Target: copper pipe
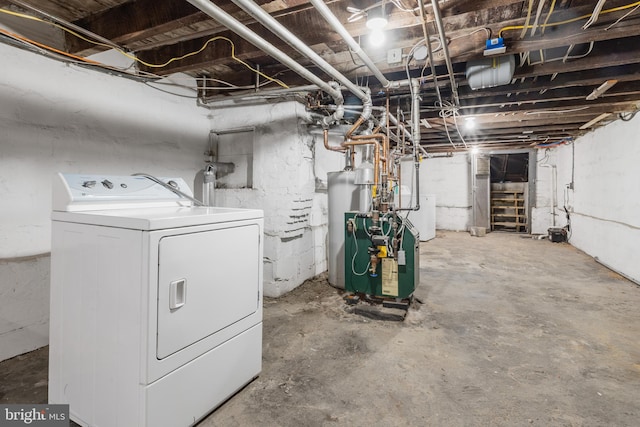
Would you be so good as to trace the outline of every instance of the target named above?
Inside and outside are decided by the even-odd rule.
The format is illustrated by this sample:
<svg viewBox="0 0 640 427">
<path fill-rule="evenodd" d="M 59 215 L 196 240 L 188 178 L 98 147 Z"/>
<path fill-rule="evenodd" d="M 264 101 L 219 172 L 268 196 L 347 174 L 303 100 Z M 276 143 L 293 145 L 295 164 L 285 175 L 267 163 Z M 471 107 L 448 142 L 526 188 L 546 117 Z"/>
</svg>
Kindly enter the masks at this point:
<svg viewBox="0 0 640 427">
<path fill-rule="evenodd" d="M 345 139 L 349 139 L 351 136 L 364 121 L 363 117 L 361 115 L 356 122 L 354 124 L 351 129 L 349 129 L 345 135 Z"/>
<path fill-rule="evenodd" d="M 388 148 L 388 139 L 385 134 L 377 133 L 378 134 L 366 135 L 356 135 L 351 137 L 351 140 L 358 140 L 356 141 L 365 140 L 376 140 L 377 143 L 380 139 L 382 142 L 383 153 L 381 157 L 379 153 L 377 158 L 382 159 L 383 163 L 382 173 L 386 174 L 388 169 L 387 164 L 388 157 L 388 153 L 384 151 L 385 144 Z M 347 143 L 343 143 L 342 145 L 347 145 Z M 381 147 L 378 145 L 378 149 Z"/>
<path fill-rule="evenodd" d="M 345 147 L 341 146 L 330 146 L 328 141 L 329 139 L 328 137 L 329 133 L 328 129 L 324 129 L 323 131 L 324 145 L 325 148 L 331 151 L 341 152 L 345 152 L 346 151 Z"/>
</svg>

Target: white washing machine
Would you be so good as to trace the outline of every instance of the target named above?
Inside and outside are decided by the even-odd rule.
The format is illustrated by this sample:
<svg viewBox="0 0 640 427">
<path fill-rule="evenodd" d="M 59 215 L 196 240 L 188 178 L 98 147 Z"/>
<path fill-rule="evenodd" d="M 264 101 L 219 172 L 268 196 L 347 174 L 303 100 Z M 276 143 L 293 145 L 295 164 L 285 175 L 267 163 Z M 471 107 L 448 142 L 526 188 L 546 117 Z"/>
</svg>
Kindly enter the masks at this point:
<svg viewBox="0 0 640 427">
<path fill-rule="evenodd" d="M 194 424 L 257 376 L 261 370 L 262 340 L 262 298 L 263 212 L 259 210 L 201 207 L 193 206 L 189 200 L 144 177 L 58 174 L 54 179 L 52 224 L 49 403 L 69 403 L 71 419 L 83 426 L 184 426 Z M 190 196 L 190 189 L 182 179 L 161 179 Z"/>
</svg>

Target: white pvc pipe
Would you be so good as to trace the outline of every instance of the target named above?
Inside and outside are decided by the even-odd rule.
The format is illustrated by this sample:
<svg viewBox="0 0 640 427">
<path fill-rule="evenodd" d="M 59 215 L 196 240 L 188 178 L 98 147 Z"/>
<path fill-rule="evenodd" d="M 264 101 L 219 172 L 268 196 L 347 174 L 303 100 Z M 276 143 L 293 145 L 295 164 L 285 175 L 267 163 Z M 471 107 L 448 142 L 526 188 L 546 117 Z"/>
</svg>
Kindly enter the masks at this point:
<svg viewBox="0 0 640 427">
<path fill-rule="evenodd" d="M 331 86 L 309 71 L 286 54 L 248 28 L 216 5 L 207 0 L 186 0 L 191 4 L 240 36 L 272 57 L 288 67 L 295 72 L 308 81 L 318 86 L 335 99 L 341 99 L 342 95 L 340 91 Z"/>
<path fill-rule="evenodd" d="M 449 74 L 454 103 L 457 108 L 459 105 L 459 98 L 457 89 L 450 55 L 448 49 L 448 45 L 445 34 L 444 27 L 439 7 L 438 0 L 432 0 L 432 7 L 436 24 L 442 45 L 444 55 L 447 68 Z M 420 0 L 421 5 L 423 5 L 422 0 Z M 429 57 L 430 62 L 433 60 Z"/>
<path fill-rule="evenodd" d="M 325 19 L 343 39 L 349 46 L 354 53 L 360 58 L 379 81 L 383 87 L 388 88 L 392 86 L 392 84 L 382 73 L 367 54 L 362 50 L 360 46 L 353 38 L 342 24 L 326 5 L 323 0 L 309 0 Z"/>
<path fill-rule="evenodd" d="M 544 163 L 539 165 L 541 167 L 551 168 L 551 182 L 550 186 L 551 192 L 551 205 L 550 209 L 552 217 L 552 227 L 556 227 L 556 207 L 557 203 L 556 184 L 557 177 L 556 166 Z"/>
<path fill-rule="evenodd" d="M 307 45 L 252 0 L 231 0 L 237 5 L 292 47 L 304 55 L 330 76 L 342 84 L 351 92 L 364 102 L 370 101 L 370 97 L 355 84 L 348 79 L 320 56 Z"/>
</svg>

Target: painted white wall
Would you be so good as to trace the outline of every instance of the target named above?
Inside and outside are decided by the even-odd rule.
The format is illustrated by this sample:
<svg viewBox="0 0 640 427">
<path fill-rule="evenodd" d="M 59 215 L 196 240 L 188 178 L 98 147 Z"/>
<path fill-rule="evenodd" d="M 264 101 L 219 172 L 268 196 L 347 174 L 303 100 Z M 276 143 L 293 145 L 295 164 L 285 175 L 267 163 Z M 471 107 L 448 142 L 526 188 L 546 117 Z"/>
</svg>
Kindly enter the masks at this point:
<svg viewBox="0 0 640 427">
<path fill-rule="evenodd" d="M 465 153 L 458 153 L 450 157 L 435 157 L 422 160 L 421 168 L 421 192 L 436 195 L 436 228 L 445 230 L 466 231 L 471 223 L 472 217 L 471 202 L 470 171 L 469 156 Z"/>
<path fill-rule="evenodd" d="M 637 136 L 640 132 L 640 115 L 629 122 L 617 121 L 596 130 L 578 139 L 572 145 L 563 145 L 549 151 L 549 163 L 557 166 L 557 182 L 556 191 L 558 203 L 561 209 L 565 201 L 571 213 L 571 244 L 635 281 L 640 283 L 640 264 L 637 259 L 640 248 L 640 201 L 639 193 L 640 175 L 640 146 L 637 142 Z M 551 216 L 549 212 L 550 190 L 546 190 L 551 170 L 538 168 L 538 175 L 545 183 L 538 187 L 538 200 L 541 204 L 538 232 L 546 233 L 546 229 L 551 225 Z M 559 226 L 567 224 L 562 210 L 556 220 Z M 571 181 L 572 164 L 574 164 L 574 190 L 565 188 Z M 576 151 L 572 162 L 572 150 Z"/>
<path fill-rule="evenodd" d="M 267 296 L 277 297 L 293 289 L 309 278 L 326 270 L 327 199 L 326 194 L 326 171 L 342 169 L 343 165 L 333 168 L 343 160 L 340 154 L 325 152 L 320 134 L 310 133 L 305 124 L 307 117 L 304 105 L 294 101 L 270 104 L 250 105 L 235 107 L 213 108 L 210 113 L 212 128 L 215 132 L 224 132 L 235 129 L 250 127 L 255 128 L 253 146 L 253 189 L 224 188 L 216 190 L 216 204 L 220 206 L 258 208 L 265 211 L 264 281 L 264 291 Z"/>
<path fill-rule="evenodd" d="M 61 62 L 11 46 L 0 44 L 2 63 L 0 89 L 0 360 L 46 345 L 48 340 L 50 223 L 52 177 L 55 172 L 126 174 L 145 172 L 158 175 L 183 177 L 189 183 L 201 165 L 210 127 L 207 110 L 196 106 L 195 100 L 167 94 L 136 81 Z"/>
<path fill-rule="evenodd" d="M 547 234 L 548 228 L 554 225 L 553 217 L 555 220 L 555 226 L 560 227 L 565 225 L 563 206 L 563 194 L 560 190 L 564 185 L 570 181 L 570 176 L 568 182 L 564 176 L 567 172 L 558 166 L 558 149 L 552 147 L 544 149 L 539 149 L 536 153 L 536 164 L 535 197 L 531 211 L 531 234 Z M 555 207 L 555 216 L 553 213 L 553 194 L 556 190 L 560 191 Z M 552 175 L 555 173 L 557 177 L 555 186 L 554 187 Z"/>
</svg>

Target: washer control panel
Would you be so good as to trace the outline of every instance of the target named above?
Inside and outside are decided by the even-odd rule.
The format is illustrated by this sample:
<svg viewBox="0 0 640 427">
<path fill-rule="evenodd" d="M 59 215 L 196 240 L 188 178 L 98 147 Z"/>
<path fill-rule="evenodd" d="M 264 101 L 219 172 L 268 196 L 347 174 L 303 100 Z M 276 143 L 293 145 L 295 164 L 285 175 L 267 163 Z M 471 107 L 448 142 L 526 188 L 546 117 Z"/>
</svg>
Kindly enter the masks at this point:
<svg viewBox="0 0 640 427">
<path fill-rule="evenodd" d="M 174 205 L 178 202 L 189 202 L 188 199 L 171 190 L 172 188 L 192 197 L 192 193 L 185 181 L 181 178 L 156 178 L 165 184 L 160 184 L 145 176 L 88 175 L 84 174 L 66 174 L 58 173 L 54 179 L 53 192 L 53 210 L 60 211 L 68 211 L 119 208 L 125 204 L 129 205 L 138 203 L 143 205 L 151 203 L 155 204 L 168 202 Z"/>
</svg>

